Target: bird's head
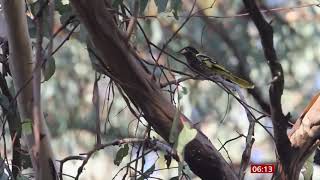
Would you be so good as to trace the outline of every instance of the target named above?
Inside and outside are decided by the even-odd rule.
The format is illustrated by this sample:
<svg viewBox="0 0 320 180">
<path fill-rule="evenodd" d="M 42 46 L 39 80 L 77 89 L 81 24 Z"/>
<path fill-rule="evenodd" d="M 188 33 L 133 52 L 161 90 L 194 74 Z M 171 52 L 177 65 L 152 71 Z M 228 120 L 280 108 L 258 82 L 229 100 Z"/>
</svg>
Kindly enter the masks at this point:
<svg viewBox="0 0 320 180">
<path fill-rule="evenodd" d="M 185 47 L 179 51 L 177 51 L 181 54 L 186 56 L 187 55 L 194 55 L 194 56 L 199 53 L 196 49 L 190 46 L 186 46 L 188 47 Z"/>
</svg>

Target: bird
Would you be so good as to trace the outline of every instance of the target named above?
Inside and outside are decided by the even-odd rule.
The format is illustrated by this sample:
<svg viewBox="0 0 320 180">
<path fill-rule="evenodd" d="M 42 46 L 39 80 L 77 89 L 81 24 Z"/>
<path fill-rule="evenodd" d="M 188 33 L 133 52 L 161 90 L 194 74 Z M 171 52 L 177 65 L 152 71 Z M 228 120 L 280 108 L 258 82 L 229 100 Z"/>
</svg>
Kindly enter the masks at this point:
<svg viewBox="0 0 320 180">
<path fill-rule="evenodd" d="M 204 54 L 199 53 L 199 51 L 193 47 L 189 46 L 187 46 L 182 49 L 178 52 L 183 55 L 186 59 L 188 64 L 194 72 L 201 74 L 199 75 L 210 76 L 217 75 L 237 85 L 242 88 L 248 89 L 252 89 L 254 88 L 254 84 L 235 75 L 225 68 L 217 63 L 217 62 L 208 56 Z"/>
</svg>

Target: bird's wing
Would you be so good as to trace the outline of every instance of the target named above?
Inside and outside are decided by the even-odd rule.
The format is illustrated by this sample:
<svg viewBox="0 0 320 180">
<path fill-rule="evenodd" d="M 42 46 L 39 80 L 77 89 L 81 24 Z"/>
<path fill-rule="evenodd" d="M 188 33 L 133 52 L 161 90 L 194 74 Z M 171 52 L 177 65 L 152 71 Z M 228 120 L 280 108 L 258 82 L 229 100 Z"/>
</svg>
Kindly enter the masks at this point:
<svg viewBox="0 0 320 180">
<path fill-rule="evenodd" d="M 209 57 L 205 55 L 201 54 L 197 54 L 196 57 L 209 68 L 213 70 L 216 70 L 217 69 L 223 72 L 227 73 L 231 73 L 222 66 L 217 63 L 216 61 Z"/>
<path fill-rule="evenodd" d="M 247 88 L 251 89 L 254 88 L 254 84 L 243 79 L 235 75 L 221 66 L 217 65 L 212 65 L 210 69 L 211 69 L 213 73 L 214 71 L 216 75 L 217 74 L 229 80 L 238 85 L 242 88 Z"/>
<path fill-rule="evenodd" d="M 240 78 L 233 74 L 215 61 L 209 57 L 205 55 L 201 54 L 198 54 L 197 57 L 200 61 L 210 69 L 212 73 L 219 75 L 229 80 L 243 88 L 253 88 L 254 86 L 253 84 L 241 78 Z"/>
<path fill-rule="evenodd" d="M 218 75 L 229 80 L 243 88 L 253 88 L 254 86 L 252 83 L 240 78 L 233 74 L 222 66 L 217 63 L 216 61 L 209 57 L 203 54 L 197 54 L 196 56 L 198 60 L 210 69 L 211 73 Z"/>
<path fill-rule="evenodd" d="M 197 54 L 196 56 L 201 62 L 205 62 L 205 61 L 209 62 L 213 64 L 216 64 L 217 62 L 208 56 L 203 54 Z"/>
</svg>

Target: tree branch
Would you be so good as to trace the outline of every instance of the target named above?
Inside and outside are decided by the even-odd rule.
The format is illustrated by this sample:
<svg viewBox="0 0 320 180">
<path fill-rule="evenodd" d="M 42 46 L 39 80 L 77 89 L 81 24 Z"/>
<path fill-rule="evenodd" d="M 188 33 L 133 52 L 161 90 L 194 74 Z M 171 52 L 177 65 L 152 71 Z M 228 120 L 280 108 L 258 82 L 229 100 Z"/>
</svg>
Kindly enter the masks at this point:
<svg viewBox="0 0 320 180">
<path fill-rule="evenodd" d="M 287 133 L 288 118 L 285 117 L 282 111 L 281 101 L 281 97 L 283 93 L 284 85 L 284 79 L 282 67 L 278 60 L 276 52 L 274 48 L 273 39 L 273 30 L 271 26 L 264 18 L 257 6 L 254 0 L 243 0 L 246 8 L 249 12 L 250 16 L 257 28 L 259 32 L 265 56 L 272 74 L 272 79 L 277 79 L 272 82 L 269 90 L 269 94 L 271 114 L 272 121 L 274 130 L 274 134 L 276 147 L 280 162 L 285 173 L 283 173 L 289 175 L 289 167 L 291 162 L 292 150 L 289 139 Z"/>
<path fill-rule="evenodd" d="M 160 87 L 152 79 L 152 75 L 145 71 L 139 61 L 135 60 L 128 49 L 130 50 L 129 46 L 123 35 L 118 29 L 113 21 L 111 12 L 107 10 L 111 8 L 110 3 L 106 3 L 101 0 L 94 0 L 89 3 L 84 0 L 71 0 L 71 4 L 77 12 L 82 22 L 89 32 L 89 36 L 97 50 L 98 54 L 111 71 L 113 76 L 122 82 L 119 84 L 123 90 L 134 104 L 141 109 L 145 118 L 158 134 L 168 141 L 171 127 L 176 111 L 176 109 L 162 93 Z M 203 179 L 237 179 L 234 173 L 221 155 L 213 146 L 207 137 L 199 131 L 196 138 L 187 145 L 185 151 L 185 159 L 193 172 Z M 180 122 L 191 122 L 182 114 L 180 114 Z M 180 128 L 183 126 L 180 123 Z"/>
</svg>

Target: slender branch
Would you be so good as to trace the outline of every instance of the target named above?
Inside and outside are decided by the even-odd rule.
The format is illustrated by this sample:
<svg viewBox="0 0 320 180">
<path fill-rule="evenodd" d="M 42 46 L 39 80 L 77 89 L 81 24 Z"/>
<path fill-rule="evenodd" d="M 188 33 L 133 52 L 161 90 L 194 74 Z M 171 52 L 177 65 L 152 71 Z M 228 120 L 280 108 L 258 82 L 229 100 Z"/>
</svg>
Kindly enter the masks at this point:
<svg viewBox="0 0 320 180">
<path fill-rule="evenodd" d="M 255 1 L 249 0 L 243 0 L 245 6 L 249 12 L 251 18 L 256 26 L 258 30 L 260 35 L 265 57 L 269 66 L 272 75 L 272 79 L 276 79 L 271 85 L 269 91 L 269 95 L 271 111 L 272 123 L 273 123 L 275 140 L 278 155 L 281 163 L 284 167 L 284 171 L 288 173 L 288 168 L 290 164 L 291 160 L 291 148 L 289 139 L 286 132 L 288 123 L 288 119 L 284 115 L 282 111 L 281 101 L 281 97 L 283 93 L 284 85 L 284 79 L 283 70 L 281 65 L 278 61 L 278 57 L 274 48 L 273 37 L 273 30 L 270 24 L 266 21 L 256 5 Z"/>
</svg>

